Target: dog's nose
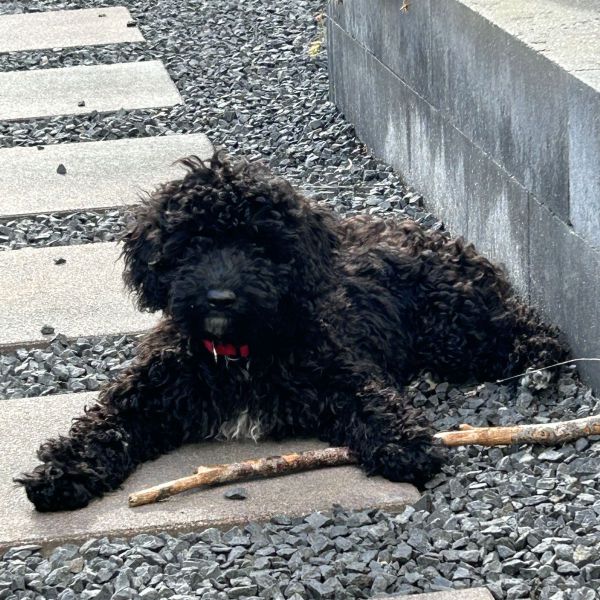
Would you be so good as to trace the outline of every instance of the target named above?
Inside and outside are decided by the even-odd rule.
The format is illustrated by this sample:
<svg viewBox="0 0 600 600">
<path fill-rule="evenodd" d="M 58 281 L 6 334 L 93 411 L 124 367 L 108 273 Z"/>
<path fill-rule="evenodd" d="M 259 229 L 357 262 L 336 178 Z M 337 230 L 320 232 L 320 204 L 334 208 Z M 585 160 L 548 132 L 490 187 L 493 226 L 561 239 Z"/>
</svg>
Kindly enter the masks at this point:
<svg viewBox="0 0 600 600">
<path fill-rule="evenodd" d="M 214 307 L 223 307 L 231 305 L 236 299 L 236 294 L 232 290 L 224 289 L 213 289 L 208 291 L 207 296 L 210 305 Z"/>
</svg>

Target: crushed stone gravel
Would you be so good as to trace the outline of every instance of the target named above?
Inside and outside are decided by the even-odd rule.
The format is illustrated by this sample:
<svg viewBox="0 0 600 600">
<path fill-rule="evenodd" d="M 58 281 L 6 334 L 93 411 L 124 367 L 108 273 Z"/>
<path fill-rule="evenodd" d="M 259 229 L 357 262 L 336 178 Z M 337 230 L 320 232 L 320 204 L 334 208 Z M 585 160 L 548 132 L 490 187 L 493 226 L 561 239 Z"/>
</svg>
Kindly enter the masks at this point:
<svg viewBox="0 0 600 600">
<path fill-rule="evenodd" d="M 14 351 L 0 354 L 0 399 L 44 396 L 72 392 L 96 391 L 130 363 L 136 352 L 136 344 L 139 337 L 130 335 L 79 338 L 71 341 L 61 334 L 57 334 L 46 346 L 31 349 L 21 348 Z"/>
<path fill-rule="evenodd" d="M 594 437 L 557 447 L 455 448 L 443 473 L 430 482 L 422 499 L 399 515 L 371 511 L 347 512 L 339 507 L 329 514 L 313 514 L 301 519 L 277 518 L 265 525 L 254 524 L 224 532 L 213 530 L 176 536 L 143 534 L 128 540 L 90 540 L 82 545 L 62 545 L 48 555 L 33 545 L 10 549 L 0 560 L 0 599 L 150 599 L 365 598 L 387 593 L 406 594 L 486 585 L 497 600 L 600 600 L 600 438 Z M 420 196 L 407 188 L 388 167 L 371 156 L 329 100 L 321 1 L 246 0 L 242 3 L 231 0 L 84 0 L 61 2 L 53 0 L 19 0 L 0 3 L 0 14 L 37 10 L 127 5 L 149 43 L 0 54 L 0 71 L 156 59 L 163 60 L 186 102 L 174 108 L 59 117 L 12 123 L 0 122 L 0 147 L 202 132 L 234 154 L 260 158 L 318 200 L 329 203 L 342 214 L 390 212 L 414 218 L 435 229 L 443 225 L 424 209 Z M 451 429 L 464 422 L 474 425 L 555 421 L 598 413 L 600 405 L 589 389 L 581 384 L 570 367 L 547 389 L 514 385 L 451 386 L 422 377 L 409 390 L 438 430 Z M 0 354 L 0 397 L 22 397 L 93 389 L 114 375 L 135 355 L 135 337 L 70 340 L 57 337 L 47 348 Z M 25 246 L 106 241 L 123 229 L 123 211 L 41 216 L 0 222 L 0 248 L 13 249 Z"/>
<path fill-rule="evenodd" d="M 67 213 L 41 214 L 23 218 L 10 218 L 0 219 L 0 250 L 6 250 L 19 249 L 27 247 L 41 247 L 86 244 L 96 242 L 107 242 L 117 240 L 127 222 L 121 210 L 112 210 L 106 212 L 96 211 Z"/>
</svg>

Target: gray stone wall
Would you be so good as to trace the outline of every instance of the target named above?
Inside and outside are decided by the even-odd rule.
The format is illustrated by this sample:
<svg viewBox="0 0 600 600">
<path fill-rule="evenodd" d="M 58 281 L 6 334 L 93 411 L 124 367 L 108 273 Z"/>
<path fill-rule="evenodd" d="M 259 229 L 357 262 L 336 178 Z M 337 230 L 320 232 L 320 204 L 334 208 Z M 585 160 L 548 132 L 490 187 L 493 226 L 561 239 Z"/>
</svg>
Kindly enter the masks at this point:
<svg viewBox="0 0 600 600">
<path fill-rule="evenodd" d="M 480 251 L 505 265 L 522 296 L 539 307 L 548 319 L 562 327 L 577 357 L 600 357 L 600 75 L 600 6 L 591 0 L 556 4 L 538 0 L 493 2 L 478 0 L 413 0 L 405 13 L 400 0 L 332 0 L 329 10 L 328 41 L 332 98 L 373 152 L 394 166 L 407 182 L 423 193 L 431 209 L 443 218 L 450 230 L 474 242 Z M 600 390 L 600 363 L 580 363 L 580 369 L 585 378 Z"/>
</svg>

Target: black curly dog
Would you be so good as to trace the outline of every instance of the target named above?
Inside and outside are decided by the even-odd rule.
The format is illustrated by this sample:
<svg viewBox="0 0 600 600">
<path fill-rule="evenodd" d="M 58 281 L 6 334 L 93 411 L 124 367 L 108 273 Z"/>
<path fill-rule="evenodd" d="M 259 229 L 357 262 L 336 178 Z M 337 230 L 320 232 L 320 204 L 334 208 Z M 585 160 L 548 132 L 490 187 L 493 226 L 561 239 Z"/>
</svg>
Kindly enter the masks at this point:
<svg viewBox="0 0 600 600">
<path fill-rule="evenodd" d="M 136 221 L 124 236 L 125 282 L 137 293 L 140 308 L 164 313 L 161 323 L 142 340 L 136 361 L 100 394 L 99 402 L 74 421 L 68 436 L 44 442 L 37 455 L 43 463 L 18 479 L 39 511 L 75 509 L 118 487 L 139 464 L 188 443 L 204 440 L 315 435 L 333 445 L 348 445 L 358 456 L 367 473 L 422 485 L 440 468 L 444 454 L 432 441 L 429 427 L 410 404 L 403 387 L 418 370 L 428 369 L 447 381 L 490 380 L 562 359 L 566 353 L 553 329 L 543 324 L 535 313 L 517 300 L 503 272 L 462 241 L 426 231 L 412 221 L 377 220 L 366 216 L 338 219 L 329 210 L 313 205 L 286 182 L 257 164 L 235 163 L 216 155 L 208 166 L 193 157 L 183 161 L 189 170 L 185 178 L 164 185 L 135 210 Z"/>
</svg>

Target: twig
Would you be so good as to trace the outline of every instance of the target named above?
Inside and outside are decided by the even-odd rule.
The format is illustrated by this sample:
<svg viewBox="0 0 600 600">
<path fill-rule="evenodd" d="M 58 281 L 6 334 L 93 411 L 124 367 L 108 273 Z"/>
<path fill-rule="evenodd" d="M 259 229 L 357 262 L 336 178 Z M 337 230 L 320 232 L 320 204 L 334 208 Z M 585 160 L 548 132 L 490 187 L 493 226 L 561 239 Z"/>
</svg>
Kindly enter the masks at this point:
<svg viewBox="0 0 600 600">
<path fill-rule="evenodd" d="M 564 365 L 576 362 L 600 362 L 600 358 L 576 358 L 564 361 L 535 369 L 528 371 L 502 379 L 496 380 L 495 384 L 496 383 L 503 383 L 510 380 L 525 376 L 533 372 L 542 371 Z"/>
<path fill-rule="evenodd" d="M 544 424 L 534 424 L 517 426 L 476 428 L 466 425 L 460 426 L 459 431 L 437 433 L 433 437 L 447 446 L 477 445 L 490 446 L 521 444 L 531 444 L 554 445 L 575 440 L 585 436 L 600 435 L 600 415 L 588 417 L 574 420 Z"/>
<path fill-rule="evenodd" d="M 208 466 L 200 466 L 194 475 L 171 481 L 129 495 L 129 506 L 134 507 L 156 502 L 190 489 L 202 486 L 214 486 L 220 484 L 233 482 L 254 477 L 271 477 L 290 473 L 319 468 L 354 464 L 358 461 L 347 447 L 333 447 L 324 449 L 258 459 L 252 459 L 237 463 Z"/>
<path fill-rule="evenodd" d="M 323 449 L 272 457 L 248 460 L 237 463 L 198 467 L 196 474 L 167 482 L 129 495 L 129 506 L 134 507 L 157 502 L 187 490 L 204 486 L 213 486 L 258 477 L 269 477 L 326 467 L 357 464 L 357 457 L 346 447 L 332 447 Z M 468 445 L 494 446 L 520 444 L 531 444 L 554 445 L 593 435 L 600 435 L 600 415 L 568 421 L 543 424 L 535 424 L 504 427 L 488 427 L 476 428 L 466 424 L 460 425 L 458 431 L 441 432 L 434 435 L 434 439 L 449 447 Z"/>
</svg>

